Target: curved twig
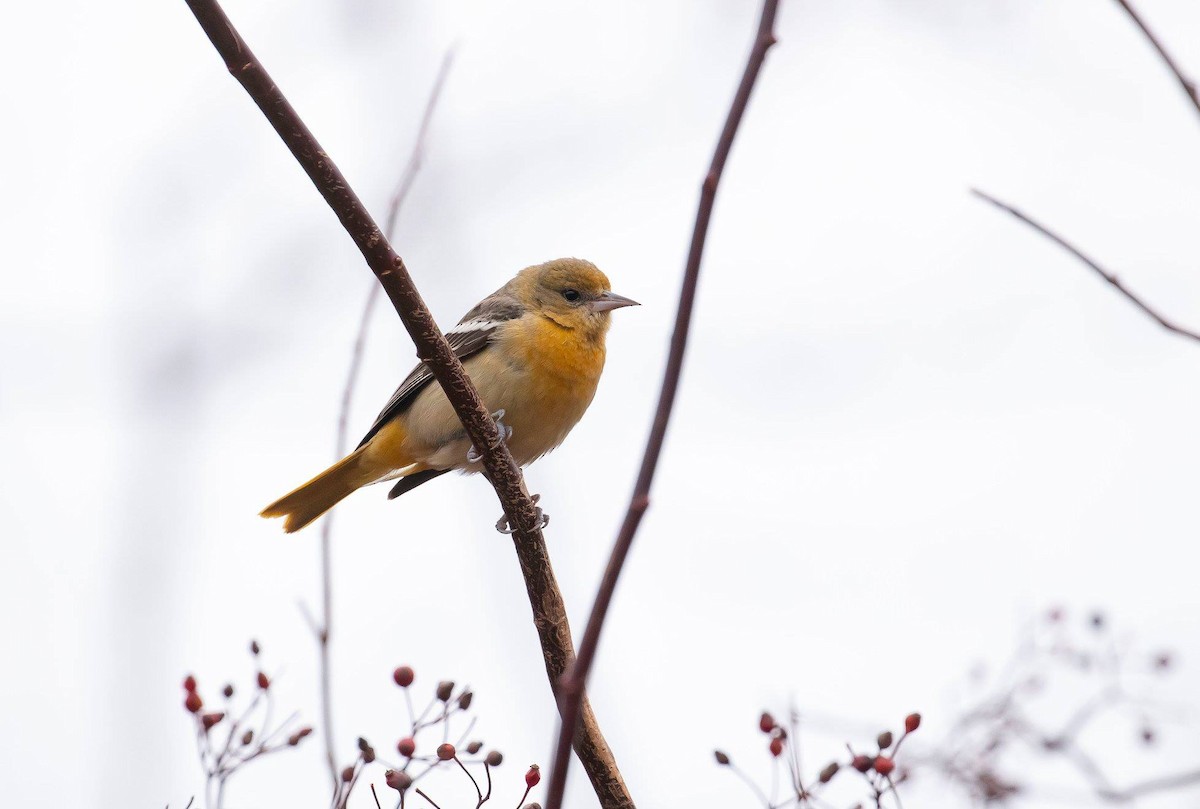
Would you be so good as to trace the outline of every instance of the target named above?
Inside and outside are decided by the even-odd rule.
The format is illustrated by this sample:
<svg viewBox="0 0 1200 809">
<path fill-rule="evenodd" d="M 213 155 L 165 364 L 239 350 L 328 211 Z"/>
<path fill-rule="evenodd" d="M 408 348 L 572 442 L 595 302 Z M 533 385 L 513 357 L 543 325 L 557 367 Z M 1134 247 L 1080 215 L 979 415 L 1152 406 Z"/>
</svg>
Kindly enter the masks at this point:
<svg viewBox="0 0 1200 809">
<path fill-rule="evenodd" d="M 559 699 L 562 722 L 547 794 L 547 809 L 559 809 L 562 803 L 569 760 L 569 750 L 584 697 L 584 686 L 597 649 L 600 635 L 620 574 L 643 516 L 649 505 L 649 495 L 676 397 L 688 336 L 702 257 L 718 185 L 734 140 L 768 50 L 777 41 L 773 31 L 779 0 L 765 0 L 753 45 L 703 183 L 683 279 L 673 334 L 656 411 L 632 497 L 616 540 L 579 648 L 579 657 L 560 680 Z"/>
<path fill-rule="evenodd" d="M 1115 0 L 1141 31 L 1174 76 L 1195 108 L 1200 114 L 1200 96 L 1198 92 L 1196 83 L 1187 77 L 1153 32 L 1149 28 L 1139 14 L 1127 0 Z"/>
<path fill-rule="evenodd" d="M 1168 320 L 1124 285 L 1117 276 L 1109 272 L 1067 240 L 1014 207 L 978 189 L 971 188 L 971 193 L 1015 217 L 1068 251 L 1121 293 L 1128 300 L 1167 330 L 1193 340 L 1200 341 L 1200 333 L 1182 327 Z"/>
</svg>

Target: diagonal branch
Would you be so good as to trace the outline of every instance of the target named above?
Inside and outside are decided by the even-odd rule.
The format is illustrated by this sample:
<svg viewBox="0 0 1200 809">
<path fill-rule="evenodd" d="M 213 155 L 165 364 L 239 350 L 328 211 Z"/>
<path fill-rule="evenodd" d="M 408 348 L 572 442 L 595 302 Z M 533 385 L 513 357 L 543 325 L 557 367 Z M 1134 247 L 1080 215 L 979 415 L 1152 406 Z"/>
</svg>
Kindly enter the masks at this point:
<svg viewBox="0 0 1200 809">
<path fill-rule="evenodd" d="M 1112 274 L 1061 236 L 1010 205 L 1001 201 L 978 189 L 971 189 L 972 193 L 1028 225 L 1072 254 L 1112 286 L 1137 307 L 1167 330 L 1196 341 L 1200 341 L 1200 333 L 1182 327 L 1168 320 L 1123 284 L 1116 275 Z"/>
<path fill-rule="evenodd" d="M 1187 77 L 1153 32 L 1149 28 L 1131 3 L 1126 0 L 1115 0 L 1142 32 L 1174 76 L 1195 108 L 1200 114 L 1200 97 L 1196 83 Z"/>
<path fill-rule="evenodd" d="M 768 50 L 777 41 L 773 30 L 779 0 L 764 0 L 755 39 L 703 183 L 681 289 L 676 318 L 657 408 L 633 494 L 617 537 L 580 645 L 579 656 L 560 681 L 559 702 L 562 722 L 547 797 L 547 809 L 561 809 L 569 761 L 569 746 L 578 718 L 587 677 L 595 656 L 602 628 L 622 569 L 641 521 L 649 505 L 651 488 L 677 393 L 694 305 L 700 267 L 718 185 L 734 140 Z"/>
<path fill-rule="evenodd" d="M 521 473 L 489 413 L 420 296 L 405 265 L 340 172 L 245 43 L 216 0 L 187 0 L 190 9 L 232 74 L 258 106 L 339 219 L 383 287 L 415 345 L 418 358 L 428 366 L 457 413 L 472 444 L 482 451 L 482 464 L 509 521 L 543 651 L 544 661 L 553 689 L 574 655 L 565 607 L 550 562 L 536 507 L 528 493 Z M 634 806 L 611 753 L 586 703 L 574 745 L 604 808 Z"/>
<path fill-rule="evenodd" d="M 309 622 L 318 641 L 322 721 L 327 763 L 334 789 L 340 784 L 340 772 L 336 761 L 332 709 L 330 646 L 332 619 L 332 528 L 334 515 L 331 511 L 323 520 L 320 537 L 320 554 L 322 585 L 322 623 L 319 627 L 310 617 Z M 384 235 L 389 241 L 393 239 L 399 212 L 415 180 L 423 161 L 427 136 L 440 95 L 453 60 L 454 51 L 452 47 L 445 54 L 427 102 L 409 158 L 389 204 Z M 381 288 L 379 284 L 372 283 L 362 313 L 351 355 L 351 359 L 342 395 L 335 439 L 335 460 L 345 455 L 348 441 L 349 415 L 365 349 L 368 327 Z"/>
</svg>

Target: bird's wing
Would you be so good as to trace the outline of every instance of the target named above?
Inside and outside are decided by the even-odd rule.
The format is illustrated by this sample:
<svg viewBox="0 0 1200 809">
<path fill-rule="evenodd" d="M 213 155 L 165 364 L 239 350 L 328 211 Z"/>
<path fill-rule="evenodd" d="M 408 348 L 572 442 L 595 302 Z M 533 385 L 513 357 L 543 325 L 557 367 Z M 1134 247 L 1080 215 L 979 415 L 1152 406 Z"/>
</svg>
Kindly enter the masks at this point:
<svg viewBox="0 0 1200 809">
<path fill-rule="evenodd" d="M 463 317 L 453 329 L 445 333 L 448 343 L 460 361 L 477 353 L 489 345 L 498 328 L 506 321 L 518 318 L 525 312 L 524 307 L 508 293 L 505 287 L 486 298 Z M 413 369 L 390 398 L 358 446 L 362 447 L 387 423 L 405 411 L 419 394 L 434 378 L 428 367 L 422 362 Z"/>
</svg>

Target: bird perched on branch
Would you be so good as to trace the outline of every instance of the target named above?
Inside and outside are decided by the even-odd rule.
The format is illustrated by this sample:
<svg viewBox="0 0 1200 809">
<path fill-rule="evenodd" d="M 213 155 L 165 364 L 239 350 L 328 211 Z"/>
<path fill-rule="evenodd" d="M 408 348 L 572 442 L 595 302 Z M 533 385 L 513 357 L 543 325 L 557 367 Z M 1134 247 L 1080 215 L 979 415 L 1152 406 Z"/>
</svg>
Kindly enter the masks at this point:
<svg viewBox="0 0 1200 809">
<path fill-rule="evenodd" d="M 593 400 L 605 360 L 605 337 L 610 325 L 611 311 L 637 303 L 610 291 L 609 279 L 589 261 L 565 258 L 526 268 L 496 292 L 483 299 L 445 336 L 499 425 L 517 464 L 526 465 L 560 445 Z M 450 402 L 426 365 L 420 363 L 393 394 L 356 450 L 308 482 L 266 507 L 260 515 L 268 518 L 283 517 L 285 532 L 301 530 L 359 487 L 399 478 L 388 497 L 394 498 L 449 471 L 478 472 L 483 467 Z"/>
</svg>

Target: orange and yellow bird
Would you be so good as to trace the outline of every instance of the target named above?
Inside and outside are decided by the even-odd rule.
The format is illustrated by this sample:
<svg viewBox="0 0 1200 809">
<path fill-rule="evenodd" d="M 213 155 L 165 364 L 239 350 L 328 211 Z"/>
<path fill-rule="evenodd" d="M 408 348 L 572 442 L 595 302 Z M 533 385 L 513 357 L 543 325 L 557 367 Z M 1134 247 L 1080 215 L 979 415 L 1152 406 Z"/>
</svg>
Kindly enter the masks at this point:
<svg viewBox="0 0 1200 809">
<path fill-rule="evenodd" d="M 589 261 L 564 257 L 524 269 L 500 289 L 482 300 L 445 336 L 499 425 L 517 464 L 526 465 L 559 446 L 592 402 L 605 361 L 605 338 L 614 309 L 638 304 L 611 291 L 608 278 Z M 284 530 L 290 533 L 305 527 L 359 487 L 399 478 L 389 495 L 391 499 L 449 471 L 480 472 L 482 465 L 452 406 L 426 366 L 420 363 L 393 394 L 355 451 L 308 482 L 266 507 L 260 516 L 285 518 Z"/>
</svg>

